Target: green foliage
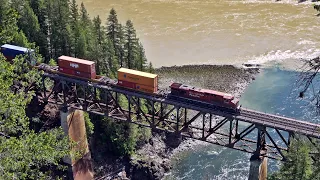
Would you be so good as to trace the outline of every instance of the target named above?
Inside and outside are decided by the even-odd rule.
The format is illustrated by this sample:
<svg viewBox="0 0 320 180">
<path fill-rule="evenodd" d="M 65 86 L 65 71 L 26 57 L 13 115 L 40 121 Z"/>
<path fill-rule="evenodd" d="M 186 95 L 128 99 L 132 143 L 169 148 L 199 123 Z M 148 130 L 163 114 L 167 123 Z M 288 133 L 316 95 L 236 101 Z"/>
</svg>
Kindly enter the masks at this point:
<svg viewBox="0 0 320 180">
<path fill-rule="evenodd" d="M 111 9 L 106 26 L 102 26 L 100 16 L 95 17 L 91 20 L 83 2 L 78 9 L 76 0 L 0 0 L 0 44 L 9 43 L 35 49 L 37 62 L 41 62 L 42 56 L 49 65 L 57 65 L 55 59 L 63 54 L 95 61 L 98 74 L 103 74 L 115 79 L 119 67 L 125 67 L 152 72 L 152 63 L 148 64 L 144 49 L 137 36 L 132 21 L 128 20 L 124 26 L 118 22 L 116 10 Z M 0 159 L 1 165 L 1 175 L 7 179 L 52 179 L 51 169 L 58 166 L 58 161 L 65 155 L 69 147 L 66 140 L 60 137 L 60 129 L 37 134 L 30 129 L 30 121 L 25 114 L 25 108 L 34 95 L 29 91 L 31 86 L 40 84 L 40 73 L 30 70 L 24 57 L 15 58 L 13 65 L 6 62 L 1 55 L 0 62 L 0 132 L 13 137 L 9 139 L 1 139 L 0 156 L 6 154 L 12 158 L 12 162 L 8 158 Z M 107 143 L 106 147 L 121 155 L 130 155 L 134 153 L 137 140 L 147 141 L 151 135 L 151 130 L 144 128 L 139 128 L 133 124 L 104 120 L 103 125 L 103 137 Z M 86 113 L 85 117 L 88 136 L 94 133 L 94 126 Z M 124 97 L 120 97 L 119 103 L 128 105 Z M 53 81 L 45 80 L 46 84 L 52 86 Z M 36 153 L 35 157 L 30 156 L 32 150 Z M 21 157 L 21 152 L 25 152 L 27 157 Z"/>
<path fill-rule="evenodd" d="M 290 151 L 286 154 L 287 160 L 281 166 L 279 172 L 277 172 L 271 175 L 268 179 L 275 180 L 292 180 L 296 179 L 303 180 L 311 180 L 315 178 L 313 177 L 319 177 L 319 165 L 318 167 L 319 162 L 312 164 L 312 160 L 309 153 L 310 153 L 310 148 L 311 150 L 310 144 L 305 143 L 302 139 L 297 140 L 295 138 L 290 146 Z"/>
<path fill-rule="evenodd" d="M 24 33 L 22 32 L 24 31 L 20 31 L 16 32 L 13 36 L 13 42 L 16 42 L 13 44 L 19 45 L 17 46 L 27 47 L 28 45 L 28 40 Z"/>
<path fill-rule="evenodd" d="M 143 144 L 146 142 L 148 142 L 152 135 L 151 130 L 150 128 L 144 127 L 138 127 L 138 138 L 137 136 L 138 141 L 139 141 Z"/>
<path fill-rule="evenodd" d="M 67 139 L 61 136 L 63 130 L 59 129 L 49 131 L 38 134 L 31 132 L 26 133 L 18 138 L 12 137 L 8 139 L 0 138 L 0 144 L 1 142 L 0 151 L 0 162 L 1 166 L 0 171 L 0 177 L 7 179 L 47 179 L 51 177 L 51 173 L 50 167 L 54 166 L 61 170 L 65 167 L 59 166 L 59 160 L 66 155 L 69 151 L 67 144 Z M 41 171 L 44 167 L 47 171 Z"/>
<path fill-rule="evenodd" d="M 78 7 L 76 0 L 60 0 L 56 1 L 52 0 L 15 0 L 11 1 L 7 0 L 1 0 L 0 5 L 1 12 L 0 13 L 0 43 L 10 43 L 26 47 L 30 47 L 29 42 L 35 42 L 36 46 L 39 46 L 39 51 L 47 64 L 51 58 L 55 59 L 62 55 L 67 55 L 92 60 L 97 63 L 97 72 L 112 77 L 116 77 L 116 72 L 119 67 L 126 67 L 143 71 L 149 71 L 144 49 L 137 36 L 132 21 L 128 20 L 124 27 L 118 22 L 116 10 L 111 8 L 106 27 L 102 27 L 100 17 L 94 17 L 92 21 L 83 3 Z"/>
<path fill-rule="evenodd" d="M 40 26 L 38 20 L 38 19 L 33 10 L 30 6 L 29 3 L 29 1 L 23 0 L 12 0 L 11 6 L 19 13 L 20 17 L 17 24 L 18 26 L 23 32 L 26 36 L 27 39 L 32 42 L 36 41 L 37 39 L 38 34 L 40 30 Z"/>
<path fill-rule="evenodd" d="M 112 8 L 110 11 L 109 18 L 108 16 L 107 23 L 107 35 L 110 39 L 112 42 L 114 46 L 114 49 L 117 50 L 119 49 L 119 38 L 120 28 L 117 17 L 117 13 L 116 13 L 115 9 Z M 118 55 L 118 53 L 115 54 Z"/>
<path fill-rule="evenodd" d="M 57 66 L 57 62 L 55 60 L 51 59 L 50 60 L 48 64 L 51 66 Z"/>
<path fill-rule="evenodd" d="M 128 20 L 126 23 L 124 34 L 125 36 L 125 46 L 124 44 L 126 55 L 126 60 L 127 66 L 129 69 L 133 69 L 136 68 L 136 58 L 135 60 L 137 53 L 137 41 L 135 29 L 134 29 L 132 21 Z"/>
<path fill-rule="evenodd" d="M 26 115 L 25 110 L 32 97 L 32 92 L 27 91 L 30 85 L 36 83 L 39 79 L 39 73 L 34 70 L 30 70 L 27 63 L 23 57 L 17 58 L 14 60 L 13 64 L 7 63 L 3 56 L 0 56 L 0 132 L 11 137 L 9 138 L 0 137 L 0 162 L 1 166 L 0 171 L 0 177 L 7 179 L 48 179 L 49 176 L 53 178 L 52 170 L 62 168 L 58 163 L 63 156 L 67 155 L 69 150 L 68 146 L 67 139 L 62 137 L 62 131 L 57 129 L 41 133 L 38 134 L 29 129 L 29 120 Z"/>
<path fill-rule="evenodd" d="M 17 20 L 19 16 L 17 12 L 12 8 L 9 5 L 9 4 L 8 0 L 0 0 L 0 44 L 9 43 L 7 42 L 12 42 L 13 39 L 15 34 L 19 32 L 18 31 Z"/>
<path fill-rule="evenodd" d="M 104 131 L 102 132 L 103 134 L 101 140 L 105 145 L 103 148 L 109 149 L 112 152 L 118 155 L 133 155 L 135 151 L 135 148 L 137 141 L 138 132 L 137 125 L 132 124 L 127 122 L 117 122 L 113 120 L 108 119 L 104 119 L 103 123 L 103 127 Z"/>
<path fill-rule="evenodd" d="M 20 133 L 24 132 L 27 129 L 29 122 L 28 118 L 25 115 L 25 109 L 26 105 L 30 102 L 31 98 L 31 94 L 25 94 L 24 91 L 16 93 L 12 92 L 11 89 L 14 84 L 14 80 L 18 83 L 16 80 L 23 80 L 21 83 L 24 88 L 30 79 L 26 79 L 28 73 L 21 74 L 21 76 L 15 73 L 23 73 L 23 67 L 15 66 L 8 63 L 2 55 L 0 58 L 0 117 L 0 121 L 3 123 L 0 123 L 0 131 L 8 135 Z"/>
<path fill-rule="evenodd" d="M 91 137 L 89 136 L 93 135 L 94 131 L 94 124 L 92 123 L 88 113 L 86 112 L 84 112 L 84 116 L 86 131 L 87 137 Z"/>
<path fill-rule="evenodd" d="M 155 71 L 151 62 L 150 62 L 147 69 L 147 72 L 154 73 Z"/>
<path fill-rule="evenodd" d="M 137 59 L 136 63 L 135 67 L 136 66 L 138 70 L 142 71 L 146 71 L 148 69 L 147 64 L 147 59 L 145 55 L 145 51 L 142 44 L 140 42 L 138 46 L 137 49 L 138 47 L 137 55 Z M 152 68 L 152 65 L 151 66 Z"/>
</svg>

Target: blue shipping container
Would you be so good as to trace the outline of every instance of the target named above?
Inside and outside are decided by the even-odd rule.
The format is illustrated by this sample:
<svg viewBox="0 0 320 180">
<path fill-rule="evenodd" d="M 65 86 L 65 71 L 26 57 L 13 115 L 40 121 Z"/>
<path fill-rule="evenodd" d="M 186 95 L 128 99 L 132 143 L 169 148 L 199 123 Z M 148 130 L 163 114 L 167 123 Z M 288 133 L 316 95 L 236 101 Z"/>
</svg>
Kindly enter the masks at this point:
<svg viewBox="0 0 320 180">
<path fill-rule="evenodd" d="M 27 53 L 28 51 L 32 53 L 33 51 L 34 53 L 34 50 L 25 48 L 23 47 L 16 46 L 7 44 L 5 44 L 1 46 L 1 54 L 2 52 L 4 56 L 11 59 L 15 58 L 15 56 Z"/>
</svg>

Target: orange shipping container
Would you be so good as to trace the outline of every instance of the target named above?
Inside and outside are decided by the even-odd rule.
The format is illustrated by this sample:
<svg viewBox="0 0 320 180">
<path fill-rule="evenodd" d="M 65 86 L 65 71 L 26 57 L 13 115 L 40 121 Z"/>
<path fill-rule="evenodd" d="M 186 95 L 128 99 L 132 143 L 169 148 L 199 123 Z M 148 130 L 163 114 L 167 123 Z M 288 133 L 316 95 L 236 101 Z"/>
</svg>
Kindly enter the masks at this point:
<svg viewBox="0 0 320 180">
<path fill-rule="evenodd" d="M 124 68 L 120 68 L 118 71 L 118 80 L 120 80 L 134 83 L 147 86 L 150 87 L 158 87 L 158 75 L 144 72 L 130 69 Z"/>
</svg>

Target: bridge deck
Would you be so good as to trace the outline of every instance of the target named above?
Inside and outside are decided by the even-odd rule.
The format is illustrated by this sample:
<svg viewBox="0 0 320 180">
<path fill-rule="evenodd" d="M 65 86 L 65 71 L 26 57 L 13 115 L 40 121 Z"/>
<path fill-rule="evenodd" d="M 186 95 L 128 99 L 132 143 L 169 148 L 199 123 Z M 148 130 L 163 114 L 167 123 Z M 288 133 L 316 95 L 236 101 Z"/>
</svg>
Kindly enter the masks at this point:
<svg viewBox="0 0 320 180">
<path fill-rule="evenodd" d="M 148 99 L 158 102 L 162 102 L 168 104 L 177 105 L 175 106 L 185 107 L 199 111 L 204 112 L 215 114 L 221 116 L 227 117 L 231 117 L 247 122 L 278 129 L 301 134 L 320 139 L 320 125 L 304 121 L 298 120 L 291 118 L 279 116 L 252 110 L 244 108 L 241 108 L 240 114 L 236 114 L 224 111 L 218 108 L 208 107 L 207 103 L 202 103 L 197 102 L 196 104 L 187 103 L 176 100 L 168 99 L 160 96 L 156 96 L 137 91 L 125 90 L 121 88 L 113 87 L 92 82 L 88 82 L 71 78 L 66 77 L 55 74 L 45 73 L 45 76 L 51 77 L 53 78 L 59 76 L 59 79 L 63 79 L 69 81 L 94 87 L 107 90 L 116 91 L 120 93 L 126 94 L 129 96 L 133 96 L 141 98 Z"/>
<path fill-rule="evenodd" d="M 290 138 L 297 133 L 307 136 L 310 141 L 313 142 L 312 138 L 320 139 L 320 125 L 312 123 L 270 114 L 260 112 L 244 108 L 241 108 L 238 112 L 210 104 L 192 100 L 188 100 L 178 97 L 173 97 L 163 94 L 149 94 L 112 85 L 107 85 L 100 83 L 87 81 L 52 73 L 44 73 L 44 78 L 54 79 L 56 83 L 50 90 L 45 88 L 45 81 L 43 78 L 43 92 L 38 93 L 38 97 L 44 102 L 48 102 L 58 104 L 64 107 L 70 107 L 105 116 L 111 117 L 116 120 L 125 121 L 158 130 L 175 133 L 187 137 L 250 153 L 264 152 L 267 148 L 267 154 L 262 155 L 275 159 L 284 159 L 285 157 L 283 152 L 288 150 L 290 143 Z M 127 103 L 120 104 L 118 100 L 120 95 Z M 241 122 L 247 122 L 240 125 Z"/>
</svg>

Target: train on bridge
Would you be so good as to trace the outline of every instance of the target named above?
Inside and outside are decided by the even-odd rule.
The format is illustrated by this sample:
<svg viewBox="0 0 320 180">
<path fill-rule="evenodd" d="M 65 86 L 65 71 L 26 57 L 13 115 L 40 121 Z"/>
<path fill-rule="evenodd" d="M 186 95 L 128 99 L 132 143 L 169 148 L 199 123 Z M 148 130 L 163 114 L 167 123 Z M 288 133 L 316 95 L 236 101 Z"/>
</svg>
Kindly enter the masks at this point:
<svg viewBox="0 0 320 180">
<path fill-rule="evenodd" d="M 44 64 L 39 64 L 35 66 L 38 69 L 69 77 L 81 79 L 82 80 L 105 84 L 105 85 L 114 86 L 150 94 L 161 95 L 158 86 L 158 75 L 140 71 L 124 68 L 120 68 L 117 72 L 118 76 L 116 81 L 105 76 L 96 75 L 95 61 L 86 60 L 67 56 L 60 56 L 58 59 L 58 67 L 54 67 Z M 230 110 L 235 112 L 239 112 L 239 100 L 234 97 L 233 95 L 222 92 L 206 89 L 199 88 L 179 83 L 174 82 L 169 86 L 171 91 L 165 94 L 168 98 L 173 98 L 188 102 L 204 102 L 210 105 L 221 108 Z M 30 56 L 30 52 L 34 52 L 33 50 L 13 45 L 6 44 L 1 46 L 1 52 L 8 60 L 12 60 L 16 55 L 26 54 Z"/>
</svg>

